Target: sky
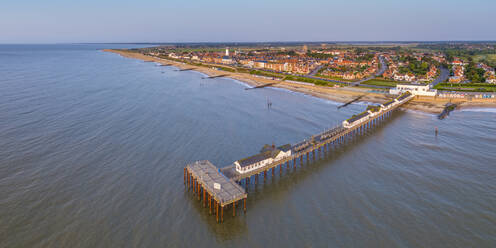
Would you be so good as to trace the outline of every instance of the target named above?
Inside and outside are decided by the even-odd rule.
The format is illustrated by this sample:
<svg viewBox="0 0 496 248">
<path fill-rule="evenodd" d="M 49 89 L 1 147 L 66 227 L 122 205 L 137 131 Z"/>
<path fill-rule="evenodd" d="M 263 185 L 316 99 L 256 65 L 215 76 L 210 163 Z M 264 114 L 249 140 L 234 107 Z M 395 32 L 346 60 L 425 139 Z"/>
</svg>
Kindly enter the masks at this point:
<svg viewBox="0 0 496 248">
<path fill-rule="evenodd" d="M 309 0 L 252 0 L 248 1 L 208 0 L 197 1 L 177 0 L 143 0 L 139 1 L 119 0 L 86 0 L 82 1 L 66 0 L 0 0 L 0 43 L 68 43 L 101 42 L 246 42 L 273 41 L 419 41 L 462 40 L 496 40 L 495 21 L 496 0 L 473 0 L 469 1 L 453 0 Z"/>
</svg>

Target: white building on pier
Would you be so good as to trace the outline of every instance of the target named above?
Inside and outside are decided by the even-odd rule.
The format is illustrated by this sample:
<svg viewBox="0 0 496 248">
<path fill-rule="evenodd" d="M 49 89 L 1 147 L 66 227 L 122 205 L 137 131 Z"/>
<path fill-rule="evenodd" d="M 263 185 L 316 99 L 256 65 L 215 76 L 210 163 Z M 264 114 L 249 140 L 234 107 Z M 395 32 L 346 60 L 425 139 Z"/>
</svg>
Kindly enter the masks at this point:
<svg viewBox="0 0 496 248">
<path fill-rule="evenodd" d="M 234 162 L 235 168 L 238 173 L 246 173 L 268 165 L 274 162 L 285 158 L 292 155 L 291 144 L 287 144 L 276 148 L 274 145 L 265 145 L 262 149 L 260 153 L 247 158 L 241 159 Z"/>
<path fill-rule="evenodd" d="M 390 94 L 401 94 L 406 92 L 410 92 L 414 95 L 429 96 L 434 96 L 438 93 L 436 89 L 431 89 L 430 85 L 416 84 L 397 84 L 395 88 L 390 89 Z"/>
</svg>

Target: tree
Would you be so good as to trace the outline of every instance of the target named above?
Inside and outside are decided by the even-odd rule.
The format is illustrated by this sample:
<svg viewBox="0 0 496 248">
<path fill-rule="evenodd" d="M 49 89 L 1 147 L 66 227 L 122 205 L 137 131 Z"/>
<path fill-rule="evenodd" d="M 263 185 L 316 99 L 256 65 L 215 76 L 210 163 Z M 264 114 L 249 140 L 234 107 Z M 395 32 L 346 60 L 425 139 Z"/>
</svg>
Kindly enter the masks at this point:
<svg viewBox="0 0 496 248">
<path fill-rule="evenodd" d="M 466 70 L 465 74 L 466 78 L 472 82 L 473 83 L 483 83 L 485 80 L 484 76 L 485 72 L 484 69 L 476 67 L 474 62 L 472 61 L 466 66 Z"/>
</svg>

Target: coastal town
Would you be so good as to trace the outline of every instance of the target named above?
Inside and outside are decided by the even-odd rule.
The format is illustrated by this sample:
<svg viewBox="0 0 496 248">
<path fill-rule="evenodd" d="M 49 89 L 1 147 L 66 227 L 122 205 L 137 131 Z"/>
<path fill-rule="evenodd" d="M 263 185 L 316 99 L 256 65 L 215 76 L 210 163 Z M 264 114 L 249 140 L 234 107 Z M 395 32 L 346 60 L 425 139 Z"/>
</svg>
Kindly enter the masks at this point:
<svg viewBox="0 0 496 248">
<path fill-rule="evenodd" d="M 300 46 L 233 46 L 229 47 L 185 46 L 168 45 L 142 49 L 138 50 L 143 54 L 198 65 L 208 66 L 220 70 L 242 72 L 278 80 L 285 80 L 298 81 L 336 87 L 351 85 L 369 88 L 391 88 L 399 84 L 407 84 L 429 85 L 433 88 L 468 92 L 472 91 L 483 92 L 492 92 L 496 90 L 496 79 L 495 70 L 496 64 L 494 60 L 489 62 L 485 60 L 474 61 L 472 57 L 453 56 L 449 53 L 433 50 L 424 50 L 398 46 L 381 47 L 341 46 L 325 44 L 316 44 L 308 45 L 304 44 Z M 491 49 L 495 49 L 493 44 Z"/>
<path fill-rule="evenodd" d="M 410 92 L 416 97 L 402 108 L 437 114 L 442 113 L 448 104 L 456 104 L 457 108 L 471 108 L 496 106 L 496 82 L 495 78 L 496 58 L 496 43 L 444 43 L 385 43 L 353 44 L 313 43 L 233 43 L 163 44 L 133 49 L 107 49 L 103 51 L 117 53 L 123 56 L 156 63 L 162 66 L 174 66 L 180 71 L 195 70 L 205 74 L 207 78 L 228 77 L 245 83 L 254 88 L 273 87 L 281 88 L 339 102 L 362 101 L 376 103 L 387 101 L 402 93 Z"/>
</svg>

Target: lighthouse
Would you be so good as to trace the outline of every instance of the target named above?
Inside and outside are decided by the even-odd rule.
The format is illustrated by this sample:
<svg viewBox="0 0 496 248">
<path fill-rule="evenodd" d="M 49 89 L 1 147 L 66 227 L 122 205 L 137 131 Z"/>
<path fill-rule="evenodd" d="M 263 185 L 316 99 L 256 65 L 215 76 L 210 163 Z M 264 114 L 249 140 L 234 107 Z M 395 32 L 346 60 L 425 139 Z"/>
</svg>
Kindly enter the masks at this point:
<svg viewBox="0 0 496 248">
<path fill-rule="evenodd" d="M 229 50 L 227 47 L 225 51 L 225 56 L 229 56 Z"/>
</svg>

